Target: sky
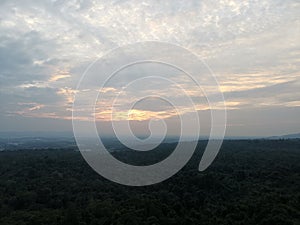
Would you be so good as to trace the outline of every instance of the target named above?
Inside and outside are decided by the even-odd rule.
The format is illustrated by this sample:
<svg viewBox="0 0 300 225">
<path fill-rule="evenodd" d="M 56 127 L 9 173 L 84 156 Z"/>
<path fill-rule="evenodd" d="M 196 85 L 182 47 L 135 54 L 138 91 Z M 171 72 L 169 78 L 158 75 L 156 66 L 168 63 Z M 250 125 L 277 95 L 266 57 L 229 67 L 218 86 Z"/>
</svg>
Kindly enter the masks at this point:
<svg viewBox="0 0 300 225">
<path fill-rule="evenodd" d="M 184 48 L 201 58 L 212 70 L 218 81 L 220 89 L 224 96 L 227 109 L 227 136 L 269 136 L 300 132 L 300 0 L 254 0 L 250 1 L 214 0 L 192 0 L 188 1 L 168 0 L 163 1 L 115 0 L 80 0 L 46 0 L 42 1 L 26 0 L 1 0 L 0 5 L 0 131 L 72 131 L 72 106 L 75 94 L 85 90 L 77 90 L 77 84 L 89 65 L 114 49 L 139 42 L 154 41 L 173 44 Z M 191 96 L 200 119 L 203 135 L 209 133 L 209 108 L 202 92 L 181 72 L 165 65 L 134 65 L 124 70 L 101 91 L 103 99 L 97 102 L 97 114 L 75 119 L 88 120 L 95 116 L 99 127 L 107 133 L 111 132 L 110 125 L 111 119 L 118 122 L 129 119 L 137 133 L 142 132 L 151 119 L 164 119 L 171 127 L 171 134 L 175 133 L 178 122 L 178 115 L 167 101 L 152 96 L 142 101 L 137 101 L 144 95 L 158 95 L 171 98 L 179 104 L 179 115 L 189 115 L 191 108 L 186 105 L 185 95 Z M 162 74 L 171 80 L 153 79 L 124 88 L 125 84 L 141 76 L 161 76 Z M 111 117 L 111 110 L 110 106 L 113 96 L 118 96 L 118 113 Z M 138 102 L 128 115 L 125 106 L 134 101 Z M 196 76 L 202 76 L 204 72 L 200 71 Z M 180 92 L 178 88 L 185 89 L 184 94 Z M 170 57 L 175 57 L 170 51 Z"/>
</svg>

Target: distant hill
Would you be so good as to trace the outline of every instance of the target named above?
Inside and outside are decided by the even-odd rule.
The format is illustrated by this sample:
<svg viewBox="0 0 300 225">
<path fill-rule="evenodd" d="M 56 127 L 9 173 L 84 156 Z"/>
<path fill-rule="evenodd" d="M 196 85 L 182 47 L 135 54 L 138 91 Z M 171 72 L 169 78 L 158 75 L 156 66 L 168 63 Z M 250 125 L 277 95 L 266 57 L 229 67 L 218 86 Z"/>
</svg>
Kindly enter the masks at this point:
<svg viewBox="0 0 300 225">
<path fill-rule="evenodd" d="M 267 139 L 299 139 L 300 137 L 300 133 L 295 133 L 297 134 L 290 134 L 279 136 L 272 136 Z"/>
<path fill-rule="evenodd" d="M 0 139 L 3 138 L 73 138 L 73 136 L 74 136 L 72 132 L 64 131 L 57 132 L 45 131 L 20 131 L 12 132 L 14 131 L 8 132 L 0 131 Z"/>
</svg>

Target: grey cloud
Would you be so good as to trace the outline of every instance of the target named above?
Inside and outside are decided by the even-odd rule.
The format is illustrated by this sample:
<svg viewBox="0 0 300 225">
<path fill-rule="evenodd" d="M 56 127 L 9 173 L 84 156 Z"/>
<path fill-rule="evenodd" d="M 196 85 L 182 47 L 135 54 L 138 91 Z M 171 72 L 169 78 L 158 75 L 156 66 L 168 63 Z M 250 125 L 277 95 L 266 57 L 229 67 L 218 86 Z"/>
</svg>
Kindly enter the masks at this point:
<svg viewBox="0 0 300 225">
<path fill-rule="evenodd" d="M 18 111 L 24 107 L 22 104 L 25 103 L 29 103 L 46 104 L 53 107 L 57 105 L 63 105 L 64 101 L 64 100 L 63 96 L 57 94 L 58 89 L 48 88 L 43 88 L 31 87 L 29 88 L 17 88 L 2 90 L 0 92 L 0 100 L 2 104 L 0 106 L 0 111 L 3 113 Z"/>
<path fill-rule="evenodd" d="M 299 92 L 300 83 L 296 80 L 294 81 L 286 82 L 273 85 L 261 88 L 256 88 L 248 90 L 240 91 L 228 92 L 224 93 L 226 99 L 242 99 L 253 98 L 274 97 L 279 96 L 282 94 L 289 93 L 293 95 L 294 95 Z"/>
<path fill-rule="evenodd" d="M 133 108 L 134 109 L 138 110 L 142 110 L 156 112 L 172 110 L 176 109 L 169 103 L 169 102 L 163 99 L 158 98 L 148 97 L 149 98 L 145 98 L 137 102 L 136 103 Z"/>
<path fill-rule="evenodd" d="M 52 49 L 55 45 L 51 42 L 43 40 L 39 37 L 38 33 L 34 32 L 29 32 L 22 36 L 23 37 L 13 38 L 2 36 L 0 39 L 0 65 L 1 87 L 16 86 L 25 83 L 29 83 L 33 81 L 41 81 L 49 79 L 49 70 L 45 69 L 43 66 L 34 64 L 35 61 L 39 60 L 43 60 L 47 59 Z"/>
</svg>

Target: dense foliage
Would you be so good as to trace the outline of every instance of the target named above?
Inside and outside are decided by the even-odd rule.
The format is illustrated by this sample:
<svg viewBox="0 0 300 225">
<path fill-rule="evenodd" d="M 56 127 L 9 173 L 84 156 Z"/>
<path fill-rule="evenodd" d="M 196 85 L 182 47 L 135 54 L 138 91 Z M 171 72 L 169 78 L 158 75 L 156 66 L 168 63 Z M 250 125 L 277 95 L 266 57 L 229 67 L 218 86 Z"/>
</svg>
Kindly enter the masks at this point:
<svg viewBox="0 0 300 225">
<path fill-rule="evenodd" d="M 86 224 L 121 225 L 186 224 L 224 224 L 233 225 L 237 224 L 250 225 L 300 225 L 300 140 L 245 140 L 243 141 L 225 141 L 219 155 L 211 167 L 204 172 L 198 172 L 197 167 L 206 142 L 200 142 L 196 153 L 187 166 L 172 178 L 159 184 L 146 187 L 128 187 L 116 184 L 106 180 L 94 172 L 86 163 L 78 152 L 71 150 L 35 150 L 0 152 L 0 224 L 6 225 L 15 224 L 19 225 L 28 224 L 33 225 L 50 224 L 73 225 Z M 147 161 L 166 156 L 166 152 L 173 148 L 173 144 L 165 144 L 159 150 L 152 153 L 135 153 L 128 151 L 114 153 L 116 157 L 126 161 L 135 160 Z"/>
</svg>

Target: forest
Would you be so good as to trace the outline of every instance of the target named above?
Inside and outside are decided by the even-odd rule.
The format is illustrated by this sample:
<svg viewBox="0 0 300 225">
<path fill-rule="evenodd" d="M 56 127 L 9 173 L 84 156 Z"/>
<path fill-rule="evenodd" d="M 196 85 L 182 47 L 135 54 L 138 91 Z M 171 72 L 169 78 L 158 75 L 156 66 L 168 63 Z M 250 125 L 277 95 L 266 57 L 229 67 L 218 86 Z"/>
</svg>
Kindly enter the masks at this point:
<svg viewBox="0 0 300 225">
<path fill-rule="evenodd" d="M 131 187 L 117 184 L 103 178 L 91 169 L 76 149 L 68 148 L 56 149 L 4 151 L 0 152 L 0 225 L 7 225 L 137 225 L 191 225 L 195 224 L 212 225 L 300 225 L 300 139 L 280 140 L 225 140 L 218 156 L 211 166 L 203 172 L 198 172 L 198 165 L 207 141 L 199 141 L 196 152 L 187 165 L 173 177 L 161 183 L 144 187 Z M 115 157 L 125 162 L 150 163 L 165 157 L 173 150 L 176 143 L 164 143 L 157 150 L 143 153 L 126 150 L 113 152 Z"/>
</svg>

